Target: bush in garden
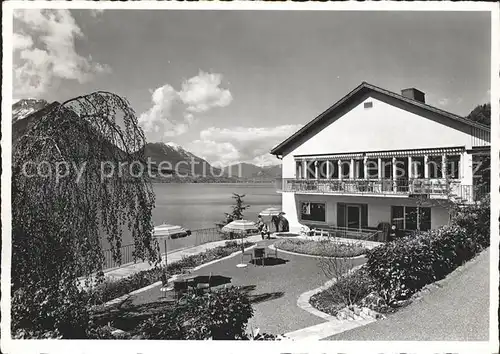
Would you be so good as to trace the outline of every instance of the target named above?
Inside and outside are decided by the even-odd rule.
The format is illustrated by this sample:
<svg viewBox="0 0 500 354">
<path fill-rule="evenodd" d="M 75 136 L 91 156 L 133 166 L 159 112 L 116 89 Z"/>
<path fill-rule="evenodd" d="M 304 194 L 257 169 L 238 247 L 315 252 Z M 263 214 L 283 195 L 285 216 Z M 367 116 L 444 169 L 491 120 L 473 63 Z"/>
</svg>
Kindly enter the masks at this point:
<svg viewBox="0 0 500 354">
<path fill-rule="evenodd" d="M 400 300 L 407 299 L 413 294 L 424 286 L 435 281 L 443 278 L 457 267 L 473 257 L 482 247 L 484 236 L 473 232 L 474 227 L 467 228 L 457 225 L 457 221 L 452 224 L 433 230 L 402 238 L 382 245 L 368 252 L 367 256 L 368 260 L 366 266 L 369 273 L 378 283 L 380 295 L 390 304 Z M 469 221 L 469 217 L 465 215 L 459 219 Z"/>
<path fill-rule="evenodd" d="M 339 310 L 346 307 L 358 304 L 374 289 L 374 282 L 364 267 L 359 269 L 340 278 L 329 288 L 311 297 L 310 302 L 313 306 L 332 315 L 336 315 Z"/>
<path fill-rule="evenodd" d="M 165 308 L 164 312 L 153 316 L 140 325 L 140 331 L 143 337 L 149 339 L 188 339 L 192 340 L 215 339 L 246 339 L 245 329 L 249 319 L 253 314 L 253 309 L 247 295 L 234 286 L 217 291 L 208 293 L 202 296 L 187 296 L 184 303 L 180 302 L 171 308 Z"/>
<path fill-rule="evenodd" d="M 79 339 L 86 338 L 86 331 L 89 323 L 88 302 L 88 298 L 86 293 L 78 289 L 77 285 L 67 282 L 63 282 L 47 287 L 39 283 L 27 284 L 13 292 L 12 299 L 11 315 L 12 321 L 11 323 L 13 338 L 64 338 Z"/>
<path fill-rule="evenodd" d="M 482 198 L 480 203 L 469 206 L 465 208 L 457 208 L 454 212 L 452 219 L 452 223 L 466 229 L 467 233 L 473 237 L 481 248 L 489 247 L 490 243 L 490 197 L 487 196 Z"/>
</svg>

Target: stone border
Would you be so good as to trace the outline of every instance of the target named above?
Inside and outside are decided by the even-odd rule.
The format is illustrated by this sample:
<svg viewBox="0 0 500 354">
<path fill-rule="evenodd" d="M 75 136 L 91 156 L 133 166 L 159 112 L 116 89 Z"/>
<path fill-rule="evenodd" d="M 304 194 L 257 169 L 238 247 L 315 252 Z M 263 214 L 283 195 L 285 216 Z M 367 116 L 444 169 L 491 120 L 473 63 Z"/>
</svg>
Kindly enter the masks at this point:
<svg viewBox="0 0 500 354">
<path fill-rule="evenodd" d="M 108 307 L 122 302 L 132 295 L 135 295 L 151 289 L 160 285 L 162 285 L 162 281 L 158 281 L 147 286 L 133 291 L 127 294 L 121 296 L 115 299 L 109 301 L 99 306 Z M 219 259 L 216 259 L 193 268 L 192 270 L 195 271 L 218 262 L 231 258 L 241 253 L 241 251 L 236 251 L 229 255 Z M 257 246 L 256 244 L 244 249 L 245 252 Z M 172 277 L 167 280 L 171 281 L 175 279 L 175 275 Z"/>
<path fill-rule="evenodd" d="M 328 281 L 324 284 L 318 288 L 305 292 L 300 295 L 297 301 L 297 306 L 302 309 L 314 315 L 322 318 L 329 321 L 333 319 L 337 319 L 336 317 L 321 311 L 313 307 L 309 302 L 310 298 L 318 293 L 323 291 L 334 285 L 337 279 L 333 279 Z M 362 264 L 352 268 L 350 272 L 356 271 L 364 265 Z"/>
<path fill-rule="evenodd" d="M 280 248 L 275 247 L 274 244 L 268 246 L 270 249 L 289 254 L 314 258 L 318 258 L 339 259 L 355 259 L 366 258 L 366 255 L 364 254 L 358 256 L 350 257 L 342 257 L 324 256 L 312 255 L 308 254 L 300 253 L 284 250 Z"/>
</svg>

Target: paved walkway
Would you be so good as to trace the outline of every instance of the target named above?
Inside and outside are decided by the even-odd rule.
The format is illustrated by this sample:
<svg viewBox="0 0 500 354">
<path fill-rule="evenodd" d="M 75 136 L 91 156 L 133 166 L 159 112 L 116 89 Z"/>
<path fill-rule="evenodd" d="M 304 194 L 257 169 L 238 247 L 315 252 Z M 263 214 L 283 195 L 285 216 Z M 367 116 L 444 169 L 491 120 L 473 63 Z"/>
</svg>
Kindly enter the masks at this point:
<svg viewBox="0 0 500 354">
<path fill-rule="evenodd" d="M 212 264 L 197 270 L 192 274 L 205 275 L 219 275 L 231 278 L 231 285 L 240 286 L 247 290 L 254 307 L 254 315 L 249 322 L 249 328 L 260 328 L 261 333 L 283 334 L 323 323 L 326 321 L 302 309 L 297 306 L 297 301 L 304 292 L 320 287 L 328 280 L 323 274 L 319 266 L 319 259 L 305 256 L 293 255 L 278 251 L 278 261 L 264 266 L 258 266 L 250 265 L 244 268 L 239 268 L 235 266 L 241 262 L 241 257 L 237 256 Z M 158 286 L 132 296 L 128 301 L 131 306 L 139 306 L 158 301 L 161 295 Z M 277 241 L 275 240 L 259 241 L 259 246 L 267 246 Z M 364 259 L 352 260 L 355 265 L 363 263 Z"/>
<path fill-rule="evenodd" d="M 389 316 L 386 319 L 327 338 L 333 340 L 347 340 L 368 341 L 372 340 L 393 341 L 487 341 L 489 337 L 489 269 L 490 253 L 488 249 L 472 260 L 456 270 L 435 286 L 431 286 L 431 290 L 423 295 L 421 299 Z"/>
<path fill-rule="evenodd" d="M 180 260 L 184 257 L 204 252 L 210 249 L 225 245 L 228 240 L 218 241 L 204 244 L 168 253 L 166 257 L 163 254 L 162 259 L 163 263 L 167 257 L 167 264 L 171 264 Z M 153 268 L 154 267 L 147 262 L 140 262 L 138 263 L 130 264 L 104 272 L 105 277 L 109 279 L 120 279 L 141 271 Z M 260 235 L 255 236 L 250 236 L 244 240 L 251 242 L 256 242 L 262 239 Z"/>
</svg>

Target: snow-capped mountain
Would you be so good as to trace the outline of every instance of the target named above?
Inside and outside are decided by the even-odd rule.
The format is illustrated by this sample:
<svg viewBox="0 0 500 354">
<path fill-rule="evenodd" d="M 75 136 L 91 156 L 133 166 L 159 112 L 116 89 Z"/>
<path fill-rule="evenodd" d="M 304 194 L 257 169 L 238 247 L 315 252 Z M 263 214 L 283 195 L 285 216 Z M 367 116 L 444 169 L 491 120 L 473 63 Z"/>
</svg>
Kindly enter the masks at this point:
<svg viewBox="0 0 500 354">
<path fill-rule="evenodd" d="M 40 110 L 49 104 L 46 100 L 40 99 L 21 99 L 12 105 L 12 124 L 20 120 L 25 118 L 31 114 L 35 112 Z"/>
<path fill-rule="evenodd" d="M 150 158 L 153 163 L 159 168 L 161 163 L 162 171 L 191 176 L 193 175 L 202 176 L 221 176 L 221 172 L 218 168 L 213 167 L 205 160 L 184 149 L 180 145 L 173 143 L 148 143 L 145 147 L 145 155 L 146 159 Z"/>
<path fill-rule="evenodd" d="M 173 149 L 179 153 L 179 154 L 187 159 L 198 159 L 202 160 L 202 159 L 190 152 L 186 150 L 181 146 L 180 145 L 173 142 L 167 142 L 169 143 L 165 143 L 165 145 L 167 148 L 169 147 Z"/>
</svg>

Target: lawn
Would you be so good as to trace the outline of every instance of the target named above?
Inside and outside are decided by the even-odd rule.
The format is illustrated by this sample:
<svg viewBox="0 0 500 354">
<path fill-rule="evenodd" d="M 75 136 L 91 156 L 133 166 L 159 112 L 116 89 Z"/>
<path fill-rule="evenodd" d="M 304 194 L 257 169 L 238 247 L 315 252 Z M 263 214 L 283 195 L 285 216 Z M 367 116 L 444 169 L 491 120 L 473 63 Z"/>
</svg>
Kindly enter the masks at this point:
<svg viewBox="0 0 500 354">
<path fill-rule="evenodd" d="M 356 243 L 345 243 L 336 241 L 324 240 L 319 241 L 296 239 L 283 239 L 278 241 L 274 245 L 275 247 L 282 250 L 303 254 L 330 257 L 353 257 L 362 255 L 366 253 L 367 249 L 360 244 Z"/>
</svg>

